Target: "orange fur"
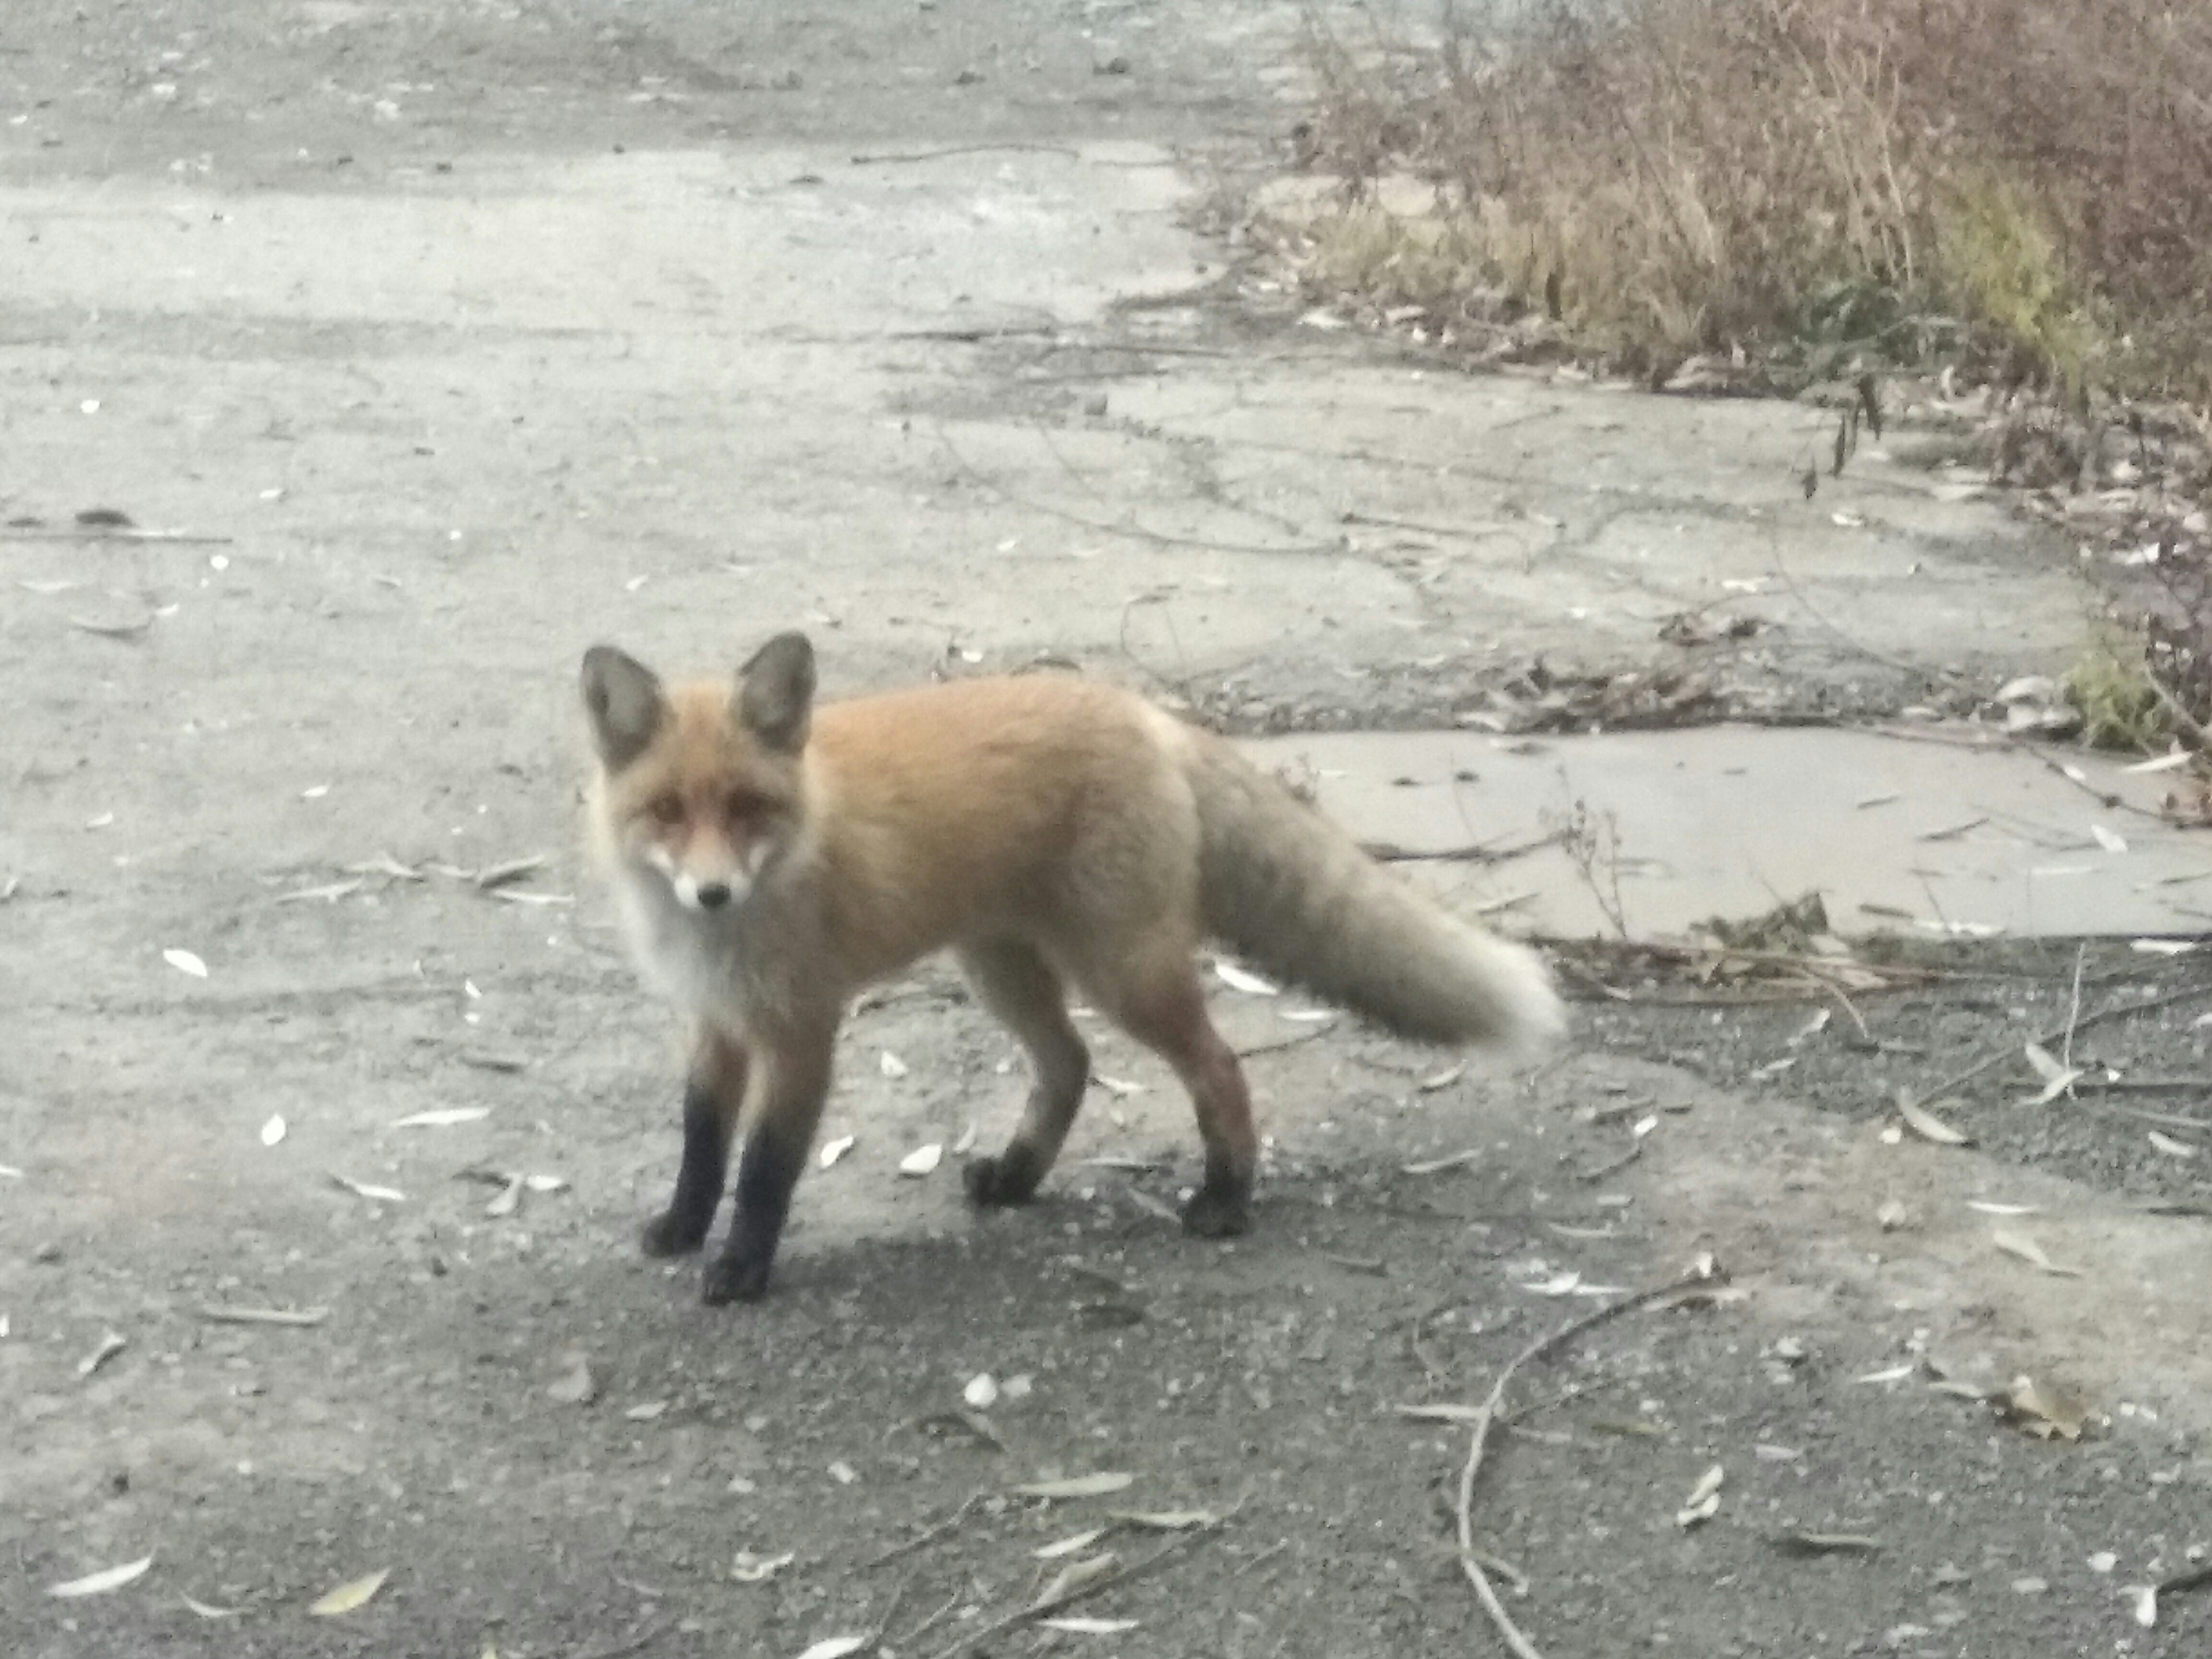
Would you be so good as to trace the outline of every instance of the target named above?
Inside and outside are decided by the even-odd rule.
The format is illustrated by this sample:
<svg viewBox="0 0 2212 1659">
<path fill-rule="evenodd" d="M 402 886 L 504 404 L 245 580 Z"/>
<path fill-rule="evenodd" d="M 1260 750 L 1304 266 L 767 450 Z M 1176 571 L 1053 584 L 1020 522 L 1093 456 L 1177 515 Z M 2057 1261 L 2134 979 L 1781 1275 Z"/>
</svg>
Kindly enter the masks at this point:
<svg viewBox="0 0 2212 1659">
<path fill-rule="evenodd" d="M 709 1164 L 720 1180 L 710 1117 L 756 1147 L 805 1145 L 818 1118 L 835 1028 L 854 994 L 936 950 L 955 949 L 982 1001 L 1027 1046 L 1037 1077 L 1027 1116 L 1006 1151 L 969 1166 L 970 1195 L 988 1205 L 1027 1199 L 1057 1154 L 1088 1079 L 1088 1056 L 1065 1013 L 1071 984 L 1170 1062 L 1192 1094 L 1206 1151 L 1206 1177 L 1185 1217 L 1195 1232 L 1242 1231 L 1257 1150 L 1241 1070 L 1208 1020 L 1193 954 L 1209 937 L 1412 1036 L 1525 1046 L 1557 1031 L 1560 1008 L 1534 957 L 1446 917 L 1361 854 L 1341 831 L 1217 740 L 1122 690 L 1078 677 L 1046 675 L 955 683 L 814 707 L 811 649 L 791 634 L 766 646 L 737 679 L 664 688 L 643 667 L 602 647 L 588 658 L 584 686 L 601 759 L 592 797 L 594 836 L 640 962 L 696 1022 L 702 1044 L 692 1081 L 704 1160 L 693 1168 L 694 1105 L 687 1104 L 685 1176 L 694 1209 Z M 767 1274 L 741 1167 L 737 1230 L 709 1278 L 709 1294 L 757 1295 Z M 662 1217 L 648 1244 L 689 1249 L 704 1222 Z M 778 1227 L 789 1189 L 781 1169 L 760 1182 Z"/>
</svg>

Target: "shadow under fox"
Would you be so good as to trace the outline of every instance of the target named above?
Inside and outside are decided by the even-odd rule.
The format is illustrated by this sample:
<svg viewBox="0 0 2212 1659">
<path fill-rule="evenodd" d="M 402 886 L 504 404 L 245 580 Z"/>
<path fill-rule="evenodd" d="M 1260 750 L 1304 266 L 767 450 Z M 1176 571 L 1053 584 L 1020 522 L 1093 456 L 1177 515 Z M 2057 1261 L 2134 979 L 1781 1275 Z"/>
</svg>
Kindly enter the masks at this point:
<svg viewBox="0 0 2212 1659">
<path fill-rule="evenodd" d="M 1258 1145 L 1242 1067 L 1209 1019 L 1195 953 L 1206 940 L 1408 1038 L 1530 1050 L 1562 1029 L 1563 1010 L 1534 953 L 1452 918 L 1364 855 L 1344 832 L 1221 741 L 1115 687 L 1049 674 L 959 682 L 815 706 L 815 654 L 804 635 L 785 632 L 761 647 L 734 677 L 670 686 L 621 651 L 597 645 L 584 657 L 581 685 L 598 762 L 588 807 L 593 838 L 642 970 L 675 1001 L 696 1030 L 675 1194 L 642 1239 L 655 1256 L 694 1250 L 706 1241 L 737 1146 L 734 1219 L 703 1286 L 710 1303 L 760 1297 L 830 1086 L 835 1034 L 855 994 L 939 949 L 954 950 L 978 998 L 1024 1045 L 1035 1077 L 1020 1123 L 1003 1151 L 967 1163 L 965 1189 L 978 1206 L 1027 1202 L 1058 1154 L 1088 1084 L 1090 1058 L 1066 1010 L 1070 986 L 1172 1066 L 1192 1097 L 1205 1150 L 1204 1179 L 1181 1214 L 1191 1233 L 1224 1237 L 1247 1229 Z"/>
</svg>

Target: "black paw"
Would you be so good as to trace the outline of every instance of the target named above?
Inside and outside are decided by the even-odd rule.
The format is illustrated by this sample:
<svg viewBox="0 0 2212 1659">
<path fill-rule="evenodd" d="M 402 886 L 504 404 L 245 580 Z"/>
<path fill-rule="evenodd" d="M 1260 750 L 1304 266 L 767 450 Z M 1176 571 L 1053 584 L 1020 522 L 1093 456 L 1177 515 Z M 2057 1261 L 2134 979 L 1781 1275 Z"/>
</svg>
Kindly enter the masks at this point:
<svg viewBox="0 0 2212 1659">
<path fill-rule="evenodd" d="M 692 1253 L 702 1248 L 712 1218 L 698 1222 L 672 1208 L 653 1217 L 641 1230 L 640 1245 L 645 1255 L 654 1258 L 666 1258 Z"/>
<path fill-rule="evenodd" d="M 1218 1239 L 1239 1236 L 1248 1232 L 1250 1226 L 1249 1198 L 1246 1192 L 1207 1186 L 1200 1188 L 1179 1211 L 1182 1226 L 1188 1234 L 1198 1237 Z"/>
<path fill-rule="evenodd" d="M 724 1255 L 713 1260 L 705 1269 L 702 1281 L 702 1299 L 709 1306 L 721 1306 L 734 1302 L 755 1302 L 767 1293 L 771 1263 L 766 1259 Z"/>
<path fill-rule="evenodd" d="M 1043 1173 L 1019 1148 L 1011 1147 L 997 1156 L 971 1159 L 964 1166 L 962 1175 L 969 1203 L 978 1208 L 1006 1207 L 1027 1204 L 1033 1198 Z"/>
</svg>

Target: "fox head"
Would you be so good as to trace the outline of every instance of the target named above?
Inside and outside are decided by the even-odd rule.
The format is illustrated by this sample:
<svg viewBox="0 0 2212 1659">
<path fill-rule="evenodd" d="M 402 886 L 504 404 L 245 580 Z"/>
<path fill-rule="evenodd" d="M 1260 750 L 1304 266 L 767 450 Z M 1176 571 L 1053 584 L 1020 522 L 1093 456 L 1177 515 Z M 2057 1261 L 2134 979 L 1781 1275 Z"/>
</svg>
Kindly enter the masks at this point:
<svg viewBox="0 0 2212 1659">
<path fill-rule="evenodd" d="M 799 832 L 803 810 L 801 766 L 816 684 L 814 652 L 804 635 L 788 632 L 769 640 L 741 668 L 734 680 L 699 682 L 667 688 L 651 670 L 613 646 L 594 645 L 583 658 L 580 688 L 600 766 L 597 802 L 602 831 L 623 862 L 664 880 L 676 901 L 687 911 L 712 912 L 736 906 Z"/>
</svg>

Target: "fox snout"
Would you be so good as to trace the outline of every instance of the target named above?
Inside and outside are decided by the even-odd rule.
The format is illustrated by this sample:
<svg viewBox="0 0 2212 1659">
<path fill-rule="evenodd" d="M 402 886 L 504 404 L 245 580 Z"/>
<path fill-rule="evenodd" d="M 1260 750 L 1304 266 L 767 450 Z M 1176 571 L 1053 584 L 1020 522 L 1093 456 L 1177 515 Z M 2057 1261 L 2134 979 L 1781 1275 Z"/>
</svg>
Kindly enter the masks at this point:
<svg viewBox="0 0 2212 1659">
<path fill-rule="evenodd" d="M 682 860 L 662 845 L 646 849 L 646 861 L 665 878 L 677 901 L 684 910 L 709 912 L 724 909 L 743 896 L 750 883 L 746 873 L 733 861 L 726 867 L 718 859 L 711 868 L 699 868 Z"/>
</svg>

